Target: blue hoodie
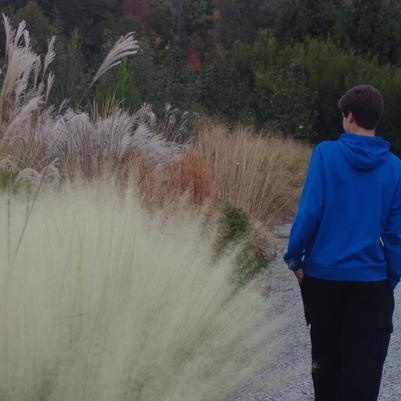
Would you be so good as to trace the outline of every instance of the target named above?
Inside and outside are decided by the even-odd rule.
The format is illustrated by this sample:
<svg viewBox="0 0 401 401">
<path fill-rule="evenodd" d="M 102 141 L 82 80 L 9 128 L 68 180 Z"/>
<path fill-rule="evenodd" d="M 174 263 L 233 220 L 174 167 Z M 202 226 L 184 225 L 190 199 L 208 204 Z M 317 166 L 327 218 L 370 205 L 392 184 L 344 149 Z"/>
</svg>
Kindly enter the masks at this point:
<svg viewBox="0 0 401 401">
<path fill-rule="evenodd" d="M 287 250 L 282 257 L 293 272 L 303 267 L 306 275 L 328 280 L 359 281 L 377 281 L 390 279 L 393 290 L 400 280 L 401 274 L 401 160 L 389 151 L 390 143 L 379 136 L 372 137 L 353 133 L 342 133 L 337 141 L 325 141 L 316 146 L 312 154 L 297 213 L 291 231 Z"/>
</svg>

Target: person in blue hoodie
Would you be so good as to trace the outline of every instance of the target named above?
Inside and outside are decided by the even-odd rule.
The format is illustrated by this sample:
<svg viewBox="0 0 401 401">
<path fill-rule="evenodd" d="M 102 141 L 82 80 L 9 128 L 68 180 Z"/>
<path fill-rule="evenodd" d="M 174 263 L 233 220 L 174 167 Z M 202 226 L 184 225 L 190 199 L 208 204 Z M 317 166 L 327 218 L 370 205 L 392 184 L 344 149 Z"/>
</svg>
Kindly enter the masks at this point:
<svg viewBox="0 0 401 401">
<path fill-rule="evenodd" d="M 310 329 L 312 352 L 312 366 L 311 371 L 315 394 L 315 401 L 377 401 L 382 377 L 382 372 L 393 328 L 394 291 L 401 278 L 401 160 L 390 151 L 390 143 L 376 134 L 376 128 L 383 114 L 384 104 L 382 96 L 378 90 L 368 85 L 359 85 L 348 90 L 338 103 L 342 115 L 344 131 L 337 140 L 322 141 L 313 150 L 294 222 L 291 229 L 288 248 L 282 256 L 289 269 L 293 271 L 299 282 L 307 325 Z"/>
</svg>

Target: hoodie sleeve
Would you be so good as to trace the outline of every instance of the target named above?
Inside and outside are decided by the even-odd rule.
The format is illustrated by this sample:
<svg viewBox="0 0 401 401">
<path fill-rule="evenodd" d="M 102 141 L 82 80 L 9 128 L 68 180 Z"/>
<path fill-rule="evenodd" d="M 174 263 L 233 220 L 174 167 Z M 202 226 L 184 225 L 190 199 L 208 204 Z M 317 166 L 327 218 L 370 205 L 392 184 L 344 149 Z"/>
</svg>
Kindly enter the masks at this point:
<svg viewBox="0 0 401 401">
<path fill-rule="evenodd" d="M 325 187 L 323 164 L 321 158 L 321 150 L 319 145 L 315 147 L 312 154 L 302 192 L 298 206 L 297 214 L 291 229 L 287 252 L 283 255 L 283 259 L 291 270 L 296 271 L 303 267 L 303 258 L 305 251 L 310 245 L 319 226 L 322 212 Z"/>
<path fill-rule="evenodd" d="M 382 236 L 382 238 L 384 245 L 384 253 L 388 266 L 388 273 L 393 289 L 396 287 L 400 280 L 401 274 L 401 178 L 400 178 L 396 192 L 395 192 L 390 213 L 386 222 Z"/>
</svg>

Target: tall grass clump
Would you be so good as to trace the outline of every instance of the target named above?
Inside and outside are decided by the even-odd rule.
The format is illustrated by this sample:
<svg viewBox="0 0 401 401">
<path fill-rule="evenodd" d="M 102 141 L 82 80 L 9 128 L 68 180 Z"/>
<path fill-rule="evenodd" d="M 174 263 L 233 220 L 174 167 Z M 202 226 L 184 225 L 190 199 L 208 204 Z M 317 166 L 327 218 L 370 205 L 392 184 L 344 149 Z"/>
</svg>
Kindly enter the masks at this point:
<svg viewBox="0 0 401 401">
<path fill-rule="evenodd" d="M 256 219 L 264 222 L 276 218 L 281 218 L 295 213 L 300 192 L 310 156 L 311 148 L 291 138 L 280 137 L 271 133 L 260 133 L 249 127 L 238 126 L 231 130 L 224 124 L 214 120 L 204 119 L 199 122 L 197 129 L 198 133 L 194 142 L 195 147 L 203 159 L 211 166 L 213 179 L 216 183 L 219 198 L 242 208 L 249 213 Z"/>
<path fill-rule="evenodd" d="M 13 195 L 11 201 L 0 193 L 0 284 L 0 399 L 10 401 L 126 401 L 213 401 L 225 400 L 252 374 L 270 363 L 279 349 L 280 339 L 275 338 L 275 329 L 281 326 L 283 320 L 267 320 L 269 304 L 251 284 L 239 290 L 233 287 L 231 277 L 236 251 L 230 252 L 217 259 L 213 257 L 216 227 L 205 223 L 204 214 L 190 212 L 184 207 L 168 218 L 163 212 L 147 215 L 134 193 L 122 195 L 110 183 L 85 185 L 71 184 L 53 191 L 49 189 L 40 193 L 26 226 L 26 202 L 23 196 Z M 7 259 L 7 245 L 12 251 Z M 7 228 L 10 214 L 12 225 Z"/>
<path fill-rule="evenodd" d="M 102 118 L 96 115 L 92 116 L 83 111 L 74 111 L 68 107 L 68 99 L 58 106 L 48 105 L 49 96 L 56 77 L 50 69 L 55 57 L 55 36 L 49 40 L 47 53 L 43 58 L 32 50 L 30 35 L 23 20 L 15 29 L 11 24 L 9 18 L 3 15 L 3 21 L 5 33 L 5 63 L 2 69 L 4 73 L 1 81 L 0 100 L 0 179 L 15 180 L 21 171 L 26 175 L 43 176 L 50 165 L 53 172 L 56 168 L 64 175 L 69 175 L 79 169 L 80 175 L 92 177 L 100 170 L 112 169 L 120 162 L 124 152 L 132 147 L 132 126 L 135 119 L 116 109 Z M 91 89 L 106 72 L 120 64 L 123 58 L 137 54 L 138 44 L 131 32 L 118 40 L 100 66 L 90 85 L 82 96 L 82 100 L 87 99 Z"/>
<path fill-rule="evenodd" d="M 215 214 L 218 201 L 217 196 L 217 189 L 214 181 L 212 178 L 211 170 L 207 162 L 201 158 L 197 151 L 190 147 L 181 151 L 178 157 L 162 164 L 157 160 L 149 161 L 147 156 L 143 153 L 134 155 L 129 159 L 125 161 L 120 176 L 125 186 L 132 185 L 140 191 L 143 200 L 149 209 L 158 209 L 175 204 L 180 205 L 175 202 L 185 195 L 193 207 L 201 207 L 208 202 L 210 218 Z"/>
</svg>

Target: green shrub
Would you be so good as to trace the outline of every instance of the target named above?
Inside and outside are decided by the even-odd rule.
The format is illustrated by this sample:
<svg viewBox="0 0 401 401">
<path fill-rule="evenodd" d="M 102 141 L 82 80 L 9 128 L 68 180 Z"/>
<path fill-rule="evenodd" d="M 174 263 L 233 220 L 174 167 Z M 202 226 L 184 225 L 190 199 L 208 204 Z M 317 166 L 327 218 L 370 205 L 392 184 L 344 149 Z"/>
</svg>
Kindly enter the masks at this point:
<svg viewBox="0 0 401 401">
<path fill-rule="evenodd" d="M 281 47 L 272 34 L 266 31 L 261 31 L 254 43 L 236 43 L 230 51 L 218 47 L 213 54 L 211 65 L 203 75 L 203 101 L 213 113 L 223 114 L 231 120 L 236 119 L 277 130 L 314 143 L 327 139 L 337 139 L 343 129 L 341 125 L 342 120 L 337 105 L 339 99 L 347 89 L 357 84 L 368 83 L 377 87 L 383 94 L 385 102 L 385 114 L 377 133 L 393 142 L 393 151 L 401 156 L 401 140 L 399 134 L 401 123 L 401 68 L 389 65 L 380 64 L 377 58 L 372 57 L 368 59 L 351 50 L 345 50 L 331 41 L 313 38 Z"/>
<path fill-rule="evenodd" d="M 249 215 L 242 209 L 233 205 L 228 202 L 222 201 L 219 206 L 219 210 L 221 214 L 220 223 L 221 230 L 220 233 L 220 248 L 225 248 L 230 242 L 241 240 L 245 237 L 249 235 L 251 230 L 251 224 Z"/>
<path fill-rule="evenodd" d="M 235 266 L 232 277 L 234 283 L 238 286 L 242 286 L 248 283 L 253 279 L 262 271 L 268 267 L 269 258 L 266 255 L 267 248 L 272 245 L 267 242 L 263 237 L 262 232 L 255 229 L 252 225 L 249 215 L 241 208 L 235 206 L 227 202 L 221 202 L 219 206 L 220 217 L 219 222 L 219 229 L 216 244 L 217 254 L 219 255 L 232 252 L 233 247 L 239 247 L 240 251 L 237 255 L 235 261 Z"/>
<path fill-rule="evenodd" d="M 292 67 L 284 68 L 271 68 L 258 72 L 256 76 L 255 91 L 255 107 L 257 123 L 260 126 L 265 125 L 273 131 L 279 131 L 285 134 L 293 134 L 296 138 L 311 139 L 313 135 L 317 114 L 315 110 L 315 97 L 311 95 L 307 85 L 306 75 L 298 69 Z"/>
</svg>

